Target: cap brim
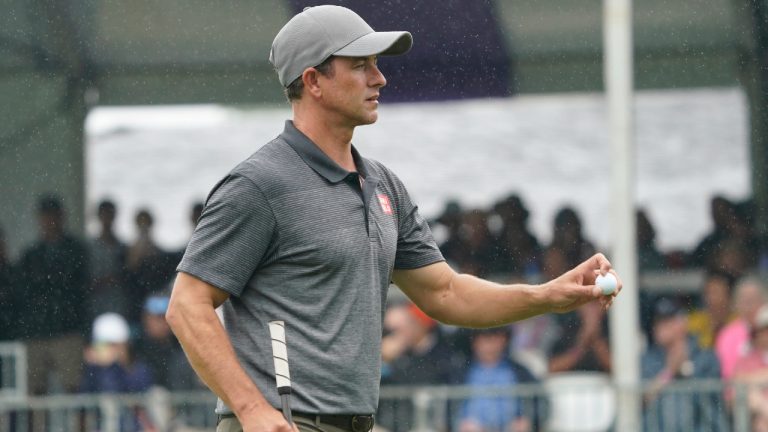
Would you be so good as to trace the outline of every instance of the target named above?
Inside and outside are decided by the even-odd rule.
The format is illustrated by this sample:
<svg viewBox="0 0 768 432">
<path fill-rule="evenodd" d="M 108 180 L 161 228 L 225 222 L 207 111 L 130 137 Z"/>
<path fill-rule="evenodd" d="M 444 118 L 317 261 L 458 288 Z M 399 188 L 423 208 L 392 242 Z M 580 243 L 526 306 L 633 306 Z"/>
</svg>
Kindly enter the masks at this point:
<svg viewBox="0 0 768 432">
<path fill-rule="evenodd" d="M 413 42 L 412 35 L 406 31 L 393 31 L 389 32 L 377 32 L 369 33 L 355 40 L 332 54 L 336 56 L 351 57 L 364 57 L 374 55 L 399 55 L 404 54 L 410 50 Z"/>
</svg>

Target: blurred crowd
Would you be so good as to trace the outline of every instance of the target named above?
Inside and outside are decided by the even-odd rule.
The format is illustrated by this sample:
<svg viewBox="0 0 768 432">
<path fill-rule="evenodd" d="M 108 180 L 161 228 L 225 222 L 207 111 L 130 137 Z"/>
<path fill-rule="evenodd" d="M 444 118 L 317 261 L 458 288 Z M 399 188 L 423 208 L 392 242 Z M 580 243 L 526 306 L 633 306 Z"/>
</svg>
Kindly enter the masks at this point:
<svg viewBox="0 0 768 432">
<path fill-rule="evenodd" d="M 768 384 L 768 290 L 759 275 L 765 271 L 766 253 L 763 242 L 752 232 L 753 208 L 750 202 L 735 203 L 718 196 L 711 200 L 712 229 L 692 251 L 660 251 L 656 245 L 655 230 L 647 214 L 639 209 L 636 214 L 638 267 L 641 273 L 692 270 L 703 275 L 701 286 L 694 291 L 682 290 L 641 292 L 642 345 L 641 376 L 651 387 L 644 401 L 648 430 L 729 430 L 733 394 L 703 394 L 690 399 L 684 395 L 663 392 L 670 384 L 688 379 L 721 379 Z M 402 303 L 391 302 L 385 314 L 385 335 L 382 348 L 383 384 L 502 386 L 535 383 L 557 373 L 610 373 L 612 366 L 607 314 L 594 302 L 568 314 L 539 316 L 505 327 L 489 330 L 456 329 L 433 322 L 405 299 Z M 447 203 L 444 213 L 431 223 L 445 258 L 458 270 L 504 282 L 544 282 L 557 277 L 595 253 L 597 247 L 584 236 L 578 212 L 565 206 L 555 214 L 550 244 L 543 245 L 528 228 L 528 210 L 520 197 L 513 195 L 486 209 L 462 209 L 458 203 Z M 518 431 L 539 430 L 546 404 L 514 398 L 472 396 L 449 413 L 451 429 L 463 432 Z M 392 431 L 410 430 L 408 407 L 381 404 L 378 422 Z M 756 388 L 748 397 L 757 430 L 768 430 L 768 392 Z"/>
<path fill-rule="evenodd" d="M 39 238 L 14 264 L 8 260 L 0 230 L 0 340 L 23 340 L 28 348 L 30 393 L 37 394 L 72 392 L 141 392 L 157 386 L 172 390 L 202 389 L 164 318 L 175 268 L 184 251 L 163 251 L 153 240 L 151 212 L 142 209 L 135 214 L 136 240 L 126 245 L 112 229 L 119 210 L 114 202 L 102 201 L 94 211 L 101 227 L 98 235 L 83 241 L 67 232 L 65 204 L 55 195 L 41 197 L 38 204 Z M 662 391 L 670 383 L 695 377 L 760 382 L 768 379 L 768 295 L 760 274 L 768 264 L 766 245 L 752 232 L 753 208 L 749 201 L 735 204 L 722 196 L 711 200 L 712 229 L 692 251 L 661 251 L 656 247 L 654 226 L 645 211 L 637 210 L 638 263 L 641 272 L 698 269 L 705 276 L 697 292 L 641 293 L 641 317 L 644 329 L 642 375 L 652 385 L 644 406 L 674 410 L 677 399 Z M 435 322 L 403 297 L 393 297 L 385 313 L 382 347 L 382 383 L 386 385 L 426 385 L 511 386 L 538 382 L 550 374 L 564 372 L 610 372 L 612 365 L 606 313 L 596 304 L 588 304 L 569 314 L 540 316 L 505 327 L 483 330 L 458 329 Z M 551 241 L 544 245 L 528 228 L 529 212 L 520 197 L 511 195 L 487 209 L 464 209 L 452 201 L 431 224 L 444 256 L 455 269 L 502 282 L 541 282 L 553 279 L 592 255 L 598 249 L 584 235 L 578 212 L 568 207 L 559 210 L 553 220 Z M 522 399 L 473 395 L 446 415 L 450 429 L 462 432 L 538 430 L 547 404 L 534 403 L 526 410 Z M 411 429 L 411 406 L 383 402 L 376 422 L 394 432 Z M 698 418 L 708 424 L 728 425 L 728 410 L 713 410 L 706 407 L 731 405 L 734 395 L 724 394 L 713 404 L 701 400 Z M 748 395 L 756 423 L 768 430 L 768 392 L 756 390 Z M 204 208 L 201 202 L 190 209 L 190 233 Z"/>
<path fill-rule="evenodd" d="M 140 210 L 135 215 L 136 239 L 132 244 L 126 244 L 115 234 L 113 227 L 118 211 L 116 204 L 106 199 L 94 209 L 100 225 L 99 235 L 85 240 L 75 237 L 66 230 L 66 210 L 61 199 L 53 194 L 39 198 L 37 210 L 40 239 L 23 252 L 18 262 L 10 263 L 5 250 L 2 232 L 0 232 L 0 340 L 19 340 L 25 342 L 27 348 L 29 392 L 34 395 L 81 392 L 105 392 L 120 393 L 141 392 L 157 386 L 171 390 L 189 390 L 202 388 L 164 317 L 169 300 L 170 286 L 183 251 L 164 251 L 155 242 L 152 235 L 153 217 L 148 210 Z M 190 220 L 193 227 L 202 210 L 202 204 L 195 204 L 191 210 Z"/>
</svg>

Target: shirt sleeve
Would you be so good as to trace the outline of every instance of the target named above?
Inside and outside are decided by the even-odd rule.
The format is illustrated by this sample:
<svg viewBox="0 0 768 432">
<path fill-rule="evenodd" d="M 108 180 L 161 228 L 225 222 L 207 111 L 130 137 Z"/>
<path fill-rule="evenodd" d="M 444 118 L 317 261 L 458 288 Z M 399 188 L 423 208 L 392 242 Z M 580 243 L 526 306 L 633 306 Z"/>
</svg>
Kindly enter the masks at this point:
<svg viewBox="0 0 768 432">
<path fill-rule="evenodd" d="M 420 215 L 417 207 L 412 201 L 408 193 L 400 182 L 396 181 L 396 197 L 398 201 L 397 209 L 398 215 L 398 234 L 397 249 L 394 266 L 395 269 L 414 269 L 444 260 L 427 223 Z"/>
<path fill-rule="evenodd" d="M 210 194 L 200 219 L 177 270 L 189 274 L 236 296 L 240 295 L 255 271 L 271 253 L 274 244 L 273 237 L 276 227 L 274 215 L 265 196 L 253 181 L 240 175 L 232 174 L 220 182 Z"/>
</svg>

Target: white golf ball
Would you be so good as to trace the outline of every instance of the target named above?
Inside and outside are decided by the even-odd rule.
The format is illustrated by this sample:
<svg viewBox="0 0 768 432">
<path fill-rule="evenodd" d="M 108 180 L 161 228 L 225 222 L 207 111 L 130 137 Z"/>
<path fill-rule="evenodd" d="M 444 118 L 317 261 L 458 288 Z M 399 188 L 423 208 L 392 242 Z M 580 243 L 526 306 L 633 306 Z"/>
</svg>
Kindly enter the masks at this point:
<svg viewBox="0 0 768 432">
<path fill-rule="evenodd" d="M 611 273 L 607 273 L 605 276 L 601 275 L 597 276 L 595 284 L 601 289 L 603 295 L 611 295 L 617 290 L 618 286 L 618 282 L 615 276 Z"/>
</svg>

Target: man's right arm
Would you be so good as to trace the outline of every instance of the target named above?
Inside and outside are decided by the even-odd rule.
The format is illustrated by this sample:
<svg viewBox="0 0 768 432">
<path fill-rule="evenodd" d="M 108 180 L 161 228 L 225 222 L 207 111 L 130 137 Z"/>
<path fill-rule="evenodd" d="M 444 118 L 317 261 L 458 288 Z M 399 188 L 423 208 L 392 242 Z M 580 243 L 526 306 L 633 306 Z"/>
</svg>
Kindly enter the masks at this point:
<svg viewBox="0 0 768 432">
<path fill-rule="evenodd" d="M 234 412 L 242 424 L 244 431 L 292 432 L 298 430 L 287 423 L 282 414 L 270 405 L 239 363 L 229 338 L 214 309 L 228 299 L 229 294 L 195 277 L 179 271 L 172 293 L 166 319 L 182 346 L 194 370 L 213 392 L 217 394 Z"/>
</svg>

